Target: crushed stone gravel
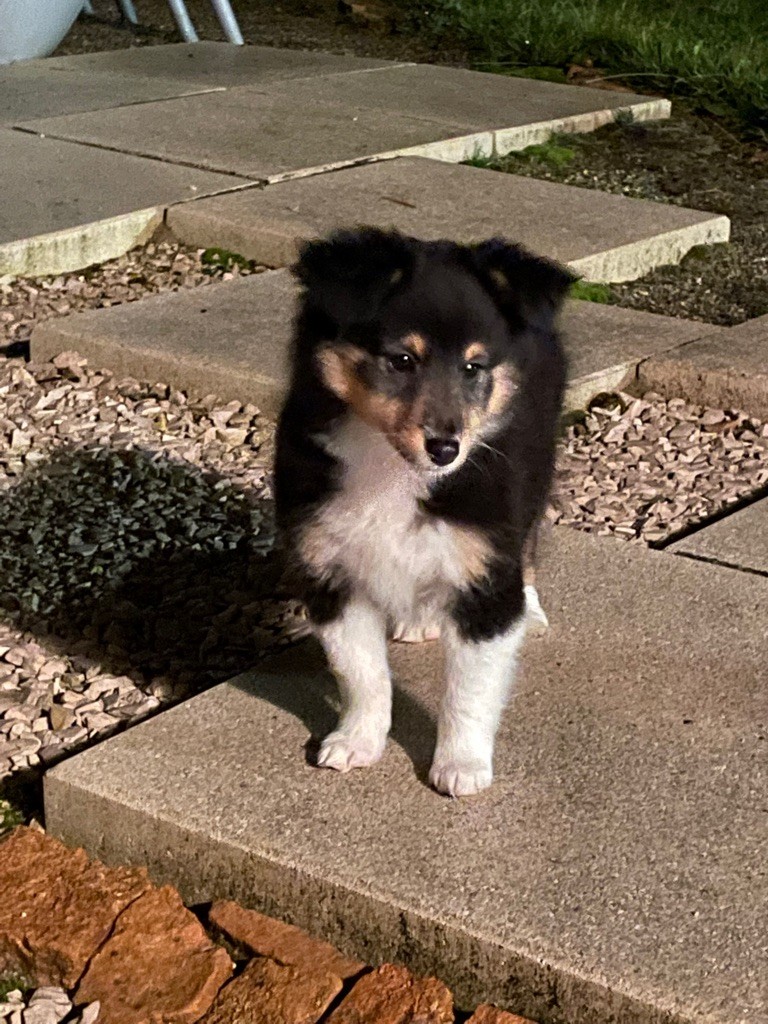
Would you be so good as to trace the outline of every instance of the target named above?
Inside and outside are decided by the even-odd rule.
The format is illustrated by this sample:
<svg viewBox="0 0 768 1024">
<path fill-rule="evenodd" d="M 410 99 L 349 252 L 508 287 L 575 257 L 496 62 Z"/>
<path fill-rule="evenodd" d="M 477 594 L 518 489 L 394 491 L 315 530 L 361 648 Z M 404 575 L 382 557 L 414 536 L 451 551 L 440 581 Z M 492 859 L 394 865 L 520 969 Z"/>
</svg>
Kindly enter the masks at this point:
<svg viewBox="0 0 768 1024">
<path fill-rule="evenodd" d="M 100 1019 L 100 1002 L 93 1002 L 72 1015 L 72 1003 L 66 992 L 58 987 L 42 987 L 25 992 L 19 989 L 12 989 L 0 1002 L 0 1023 L 5 1024 L 60 1024 L 64 1021 L 68 1024 L 96 1024 Z"/>
<path fill-rule="evenodd" d="M 679 397 L 666 401 L 652 392 L 640 398 L 620 393 L 595 397 L 587 411 L 567 428 L 560 452 L 553 501 L 557 522 L 591 532 L 659 545 L 748 496 L 768 488 L 768 424 L 735 410 L 695 407 Z"/>
</svg>

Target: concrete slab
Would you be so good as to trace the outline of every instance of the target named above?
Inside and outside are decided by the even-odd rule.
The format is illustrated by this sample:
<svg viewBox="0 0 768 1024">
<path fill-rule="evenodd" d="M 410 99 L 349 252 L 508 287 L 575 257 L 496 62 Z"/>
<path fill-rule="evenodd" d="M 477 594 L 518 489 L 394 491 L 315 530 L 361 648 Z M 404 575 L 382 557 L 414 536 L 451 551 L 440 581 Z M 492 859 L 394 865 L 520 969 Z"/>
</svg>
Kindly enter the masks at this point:
<svg viewBox="0 0 768 1024">
<path fill-rule="evenodd" d="M 457 161 L 468 158 L 475 152 L 491 153 L 493 136 L 487 132 L 471 132 L 461 124 L 424 119 L 386 110 L 368 109 L 355 105 L 352 87 L 347 104 L 328 104 L 310 100 L 300 104 L 284 92 L 291 83 L 262 89 L 242 88 L 108 110 L 25 122 L 22 127 L 35 133 L 172 162 L 271 182 L 367 160 L 382 159 L 406 152 Z M 350 83 L 364 76 L 352 75 Z"/>
<path fill-rule="evenodd" d="M 207 200 L 169 211 L 168 225 L 181 240 L 194 245 L 219 245 L 274 267 L 292 263 L 301 240 L 319 236 L 342 224 L 370 224 L 391 227 L 426 238 L 450 237 L 467 243 L 503 234 L 570 266 L 589 281 L 631 281 L 659 265 L 675 263 L 694 245 L 727 240 L 730 228 L 728 217 L 467 166 L 457 166 L 436 160 L 402 158 L 287 182 L 246 194 Z"/>
<path fill-rule="evenodd" d="M 36 360 L 46 360 L 65 350 L 78 350 L 94 364 L 143 379 L 167 380 L 194 393 L 216 392 L 225 400 L 251 401 L 269 414 L 277 411 L 287 379 L 286 355 L 290 341 L 297 289 L 287 269 L 197 289 L 163 294 L 135 303 L 48 320 L 34 329 L 31 352 Z M 699 335 L 703 325 L 641 312 L 583 302 L 570 302 L 563 320 L 569 354 L 571 381 L 566 398 L 566 409 L 581 408 L 596 393 L 627 385 L 634 380 L 637 364 L 644 357 Z"/>
<path fill-rule="evenodd" d="M 670 546 L 669 550 L 677 554 L 683 554 L 758 573 L 768 576 L 768 499 L 764 499 L 697 531 L 689 537 Z"/>
<path fill-rule="evenodd" d="M 334 722 L 334 688 L 307 647 L 194 699 L 55 768 L 45 779 L 46 828 L 111 863 L 147 864 L 155 880 L 176 884 L 190 903 L 225 896 L 301 925 L 366 961 L 402 960 L 418 973 L 434 973 L 453 986 L 460 1007 L 488 1000 L 549 1024 L 764 1024 L 768 1019 L 765 983 L 766 828 L 765 693 L 768 660 L 767 579 L 562 529 L 555 531 L 541 589 L 552 626 L 546 638 L 526 644 L 520 689 L 501 731 L 495 786 L 478 798 L 453 803 L 431 792 L 424 782 L 432 745 L 440 657 L 435 644 L 396 648 L 391 655 L 398 684 L 393 735 L 381 764 L 343 777 L 308 767 L 306 750 Z"/>
<path fill-rule="evenodd" d="M 239 85 L 253 85 L 323 74 L 346 73 L 394 65 L 386 61 L 265 47 L 239 46 L 216 42 L 144 47 L 22 62 L 0 68 L 0 123 L 11 125 L 31 119 L 96 110 L 217 90 Z"/>
<path fill-rule="evenodd" d="M 699 340 L 642 363 L 639 369 L 638 385 L 646 390 L 654 390 L 668 397 L 683 396 L 698 404 L 742 410 L 768 421 L 768 316 L 763 316 L 733 328 L 707 334 Z"/>
<path fill-rule="evenodd" d="M 37 275 L 70 271 L 115 257 L 147 239 L 162 220 L 166 205 L 250 184 L 240 178 L 176 166 L 39 137 L 6 129 L 0 129 L 3 183 L 0 210 L 0 274 Z"/>
<path fill-rule="evenodd" d="M 266 415 L 276 415 L 287 379 L 286 357 L 291 334 L 296 287 L 289 271 L 275 271 L 218 284 L 157 295 L 137 303 L 132 303 L 47 321 L 35 328 L 32 341 L 33 359 L 44 360 L 63 350 L 77 350 L 92 363 L 141 380 L 168 381 L 199 396 L 214 393 L 223 398 L 254 402 Z"/>
<path fill-rule="evenodd" d="M 351 82 L 338 76 L 308 81 L 293 81 L 281 91 L 297 105 L 313 102 L 332 103 L 353 103 L 357 106 L 463 125 L 466 129 L 499 131 L 498 152 L 508 152 L 545 139 L 554 131 L 591 131 L 615 119 L 617 113 L 630 111 L 636 120 L 647 120 L 668 117 L 671 109 L 668 101 L 634 94 L 573 87 L 515 77 L 421 64 L 382 69 Z"/>
</svg>

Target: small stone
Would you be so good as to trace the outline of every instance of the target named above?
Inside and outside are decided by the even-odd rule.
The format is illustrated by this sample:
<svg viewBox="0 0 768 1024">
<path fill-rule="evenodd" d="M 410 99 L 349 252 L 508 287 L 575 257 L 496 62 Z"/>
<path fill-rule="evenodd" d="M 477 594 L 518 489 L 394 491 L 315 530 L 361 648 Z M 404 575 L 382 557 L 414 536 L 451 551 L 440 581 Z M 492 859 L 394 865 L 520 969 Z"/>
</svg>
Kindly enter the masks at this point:
<svg viewBox="0 0 768 1024">
<path fill-rule="evenodd" d="M 239 976 L 224 987 L 208 1013 L 204 1016 L 200 1024 L 236 1024 L 254 1021 L 260 1024 L 316 1024 L 342 989 L 341 978 L 325 972 L 282 965 L 265 958 L 256 958 L 250 962 Z"/>
<path fill-rule="evenodd" d="M 276 960 L 286 965 L 327 972 L 346 980 L 359 974 L 365 967 L 364 963 L 345 956 L 329 943 L 313 938 L 301 929 L 264 915 L 256 911 L 243 908 L 233 901 L 220 901 L 213 904 L 209 913 L 209 923 L 221 931 L 232 944 L 242 947 L 251 953 Z"/>
<path fill-rule="evenodd" d="M 359 979 L 351 991 L 327 1019 L 327 1024 L 410 1024 L 417 1021 L 421 1024 L 452 1024 L 454 1019 L 452 995 L 444 983 L 434 978 L 417 978 L 404 967 L 386 964 Z"/>
</svg>

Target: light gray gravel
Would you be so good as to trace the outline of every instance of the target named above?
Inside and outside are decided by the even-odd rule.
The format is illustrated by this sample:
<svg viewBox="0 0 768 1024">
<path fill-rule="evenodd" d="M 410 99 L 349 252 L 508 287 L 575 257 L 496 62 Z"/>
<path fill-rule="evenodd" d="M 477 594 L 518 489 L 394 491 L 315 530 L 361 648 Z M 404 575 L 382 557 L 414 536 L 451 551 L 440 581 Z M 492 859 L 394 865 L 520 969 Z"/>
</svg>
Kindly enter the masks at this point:
<svg viewBox="0 0 768 1024">
<path fill-rule="evenodd" d="M 591 532 L 658 544 L 768 485 L 768 425 L 737 411 L 698 407 L 678 398 L 665 401 L 651 392 L 642 398 L 621 394 L 598 397 L 587 413 L 567 430 L 560 452 L 554 499 L 557 522 Z"/>
<path fill-rule="evenodd" d="M 18 989 L 11 990 L 0 1004 L 0 1023 L 5 1024 L 59 1024 L 66 1019 L 66 1024 L 95 1024 L 99 1019 L 100 1004 L 96 1002 L 90 1004 L 74 1015 L 71 1015 L 72 1003 L 65 991 L 57 987 L 43 987 L 24 993 Z"/>
</svg>

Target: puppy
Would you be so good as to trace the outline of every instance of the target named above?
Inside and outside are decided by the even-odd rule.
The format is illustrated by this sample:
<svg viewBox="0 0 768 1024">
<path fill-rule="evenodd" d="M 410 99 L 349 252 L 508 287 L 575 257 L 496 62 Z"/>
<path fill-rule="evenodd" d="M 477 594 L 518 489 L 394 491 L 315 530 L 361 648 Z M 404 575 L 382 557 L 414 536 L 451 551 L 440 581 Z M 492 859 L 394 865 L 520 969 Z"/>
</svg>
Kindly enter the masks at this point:
<svg viewBox="0 0 768 1024">
<path fill-rule="evenodd" d="M 514 679 L 516 659 L 529 617 L 544 618 L 531 580 L 524 580 L 525 564 L 549 491 L 566 364 L 555 328 L 555 317 L 573 277 L 565 270 L 500 238 L 470 247 L 445 241 L 429 242 L 369 227 L 305 244 L 294 271 L 304 286 L 292 352 L 292 378 L 277 431 L 275 494 L 290 587 L 306 603 L 312 630 L 321 642 L 341 690 L 341 714 L 336 729 L 322 741 L 317 764 L 343 772 L 375 763 L 382 755 L 390 726 L 392 688 L 386 649 L 387 633 L 405 641 L 442 637 L 446 656 L 446 684 L 429 781 L 439 792 L 453 796 L 473 795 L 491 784 L 494 737 Z"/>
</svg>

